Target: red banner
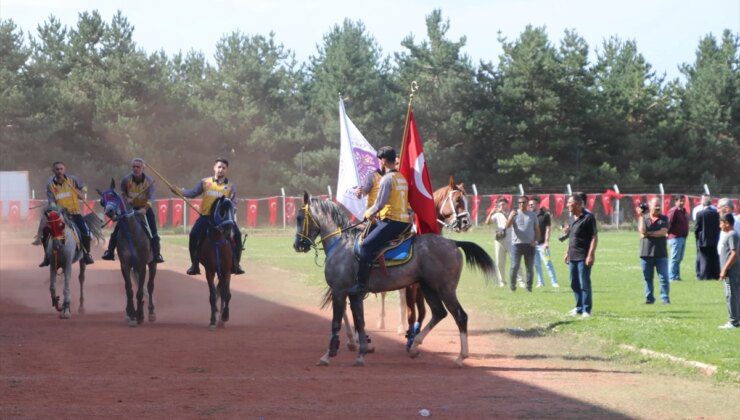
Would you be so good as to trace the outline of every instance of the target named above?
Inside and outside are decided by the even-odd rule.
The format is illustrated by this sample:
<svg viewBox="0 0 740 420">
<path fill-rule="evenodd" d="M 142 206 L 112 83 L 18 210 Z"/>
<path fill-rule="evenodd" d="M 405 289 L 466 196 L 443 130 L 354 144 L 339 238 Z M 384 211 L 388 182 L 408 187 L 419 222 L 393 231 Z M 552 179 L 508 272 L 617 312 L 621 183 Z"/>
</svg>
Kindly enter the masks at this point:
<svg viewBox="0 0 740 420">
<path fill-rule="evenodd" d="M 189 211 L 188 216 L 188 225 L 192 227 L 197 219 L 199 218 L 199 212 L 201 211 L 202 199 L 191 199 L 190 202 L 195 209 L 189 206 L 188 207 Z"/>
<path fill-rule="evenodd" d="M 701 197 L 699 196 L 693 196 L 695 197 L 691 197 L 692 207 L 692 211 L 693 209 L 693 208 L 699 206 L 701 203 Z"/>
<path fill-rule="evenodd" d="M 83 216 L 91 213 L 91 209 L 95 209 L 96 200 L 88 200 L 86 201 L 87 205 L 82 205 L 82 212 Z"/>
<path fill-rule="evenodd" d="M 157 218 L 160 229 L 161 228 L 165 227 L 167 220 L 168 212 L 171 200 L 167 199 L 162 199 L 164 200 L 159 200 L 155 201 Z"/>
<path fill-rule="evenodd" d="M 10 200 L 8 204 L 9 208 L 8 209 L 8 223 L 15 228 L 19 227 L 21 220 L 21 204 L 20 200 Z"/>
<path fill-rule="evenodd" d="M 684 205 L 685 210 L 687 215 L 690 217 L 691 217 L 692 210 L 691 203 L 691 199 L 689 196 L 685 196 Z"/>
<path fill-rule="evenodd" d="M 498 197 L 498 195 L 489 195 L 490 203 L 490 204 L 486 211 L 486 217 L 492 212 L 493 212 L 496 206 L 496 202 Z"/>
<path fill-rule="evenodd" d="M 672 200 L 672 195 L 666 194 L 663 197 L 662 209 L 662 213 L 665 214 L 673 207 Z"/>
<path fill-rule="evenodd" d="M 40 219 L 43 208 L 46 207 L 46 200 L 40 200 L 30 199 L 29 202 L 29 209 L 27 217 L 27 220 L 30 226 L 35 229 Z"/>
<path fill-rule="evenodd" d="M 540 200 L 540 207 L 542 207 L 550 211 L 550 194 L 543 194 L 539 196 Z"/>
<path fill-rule="evenodd" d="M 275 226 L 276 224 L 277 219 L 278 201 L 278 197 L 271 197 L 268 199 L 269 217 L 269 222 L 270 226 Z"/>
<path fill-rule="evenodd" d="M 631 195 L 631 197 L 633 205 L 633 209 L 639 208 L 638 207 L 641 202 L 642 204 L 643 199 L 642 195 L 636 194 Z M 639 216 L 641 214 L 636 211 L 635 210 L 636 216 Z"/>
<path fill-rule="evenodd" d="M 612 198 L 610 195 L 604 194 L 602 196 L 601 194 L 602 205 L 604 209 L 604 213 L 608 216 L 611 216 L 613 212 L 612 203 Z"/>
<path fill-rule="evenodd" d="M 647 194 L 646 197 L 646 202 L 648 203 L 653 199 L 657 197 L 659 197 L 655 194 Z"/>
<path fill-rule="evenodd" d="M 247 226 L 252 227 L 256 227 L 257 223 L 258 209 L 258 200 L 254 199 L 250 199 L 246 201 L 247 221 Z"/>
<path fill-rule="evenodd" d="M 323 201 L 329 200 L 327 199 L 329 198 L 328 194 L 321 194 L 323 195 L 319 195 L 319 198 Z"/>
<path fill-rule="evenodd" d="M 184 207 L 185 205 L 183 200 L 179 199 L 171 199 L 172 211 L 172 227 L 180 227 L 183 223 Z"/>
<path fill-rule="evenodd" d="M 554 213 L 556 217 L 557 217 L 561 216 L 565 207 L 565 194 L 554 194 L 555 205 L 554 207 L 555 213 Z"/>
<path fill-rule="evenodd" d="M 475 195 L 471 198 L 473 198 L 472 203 L 472 217 L 473 221 L 476 221 L 478 217 L 479 210 L 482 196 L 478 195 Z"/>
<path fill-rule="evenodd" d="M 292 225 L 295 221 L 296 209 L 296 205 L 294 197 L 286 197 L 285 208 L 285 212 L 284 216 L 286 225 Z"/>
<path fill-rule="evenodd" d="M 587 201 L 586 205 L 589 212 L 593 212 L 594 207 L 597 199 L 598 199 L 599 195 L 600 194 L 588 194 L 587 197 Z"/>
</svg>

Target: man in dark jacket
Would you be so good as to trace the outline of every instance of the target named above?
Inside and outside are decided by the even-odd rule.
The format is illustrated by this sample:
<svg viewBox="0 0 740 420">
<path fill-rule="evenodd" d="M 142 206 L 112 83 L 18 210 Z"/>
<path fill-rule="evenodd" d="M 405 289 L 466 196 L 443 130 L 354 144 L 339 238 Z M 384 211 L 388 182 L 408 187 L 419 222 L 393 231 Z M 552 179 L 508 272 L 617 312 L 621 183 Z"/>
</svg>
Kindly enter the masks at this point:
<svg viewBox="0 0 740 420">
<path fill-rule="evenodd" d="M 720 270 L 719 263 L 719 256 L 717 250 L 720 230 L 719 225 L 719 215 L 716 209 L 711 206 L 711 201 L 710 197 L 702 197 L 702 204 L 705 208 L 698 213 L 696 218 L 695 233 L 697 251 L 696 268 L 697 280 L 714 279 L 718 279 Z"/>
</svg>

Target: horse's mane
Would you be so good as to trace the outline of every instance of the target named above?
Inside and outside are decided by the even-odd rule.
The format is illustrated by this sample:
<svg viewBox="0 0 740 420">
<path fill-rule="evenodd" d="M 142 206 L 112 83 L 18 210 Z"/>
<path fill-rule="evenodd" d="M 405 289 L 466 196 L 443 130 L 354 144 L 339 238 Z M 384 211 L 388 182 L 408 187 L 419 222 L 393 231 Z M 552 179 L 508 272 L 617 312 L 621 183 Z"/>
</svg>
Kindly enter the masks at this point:
<svg viewBox="0 0 740 420">
<path fill-rule="evenodd" d="M 312 208 L 317 208 L 322 213 L 329 216 L 338 227 L 343 229 L 349 226 L 349 220 L 344 210 L 332 201 L 323 199 L 316 197 L 312 197 L 310 201 Z M 360 231 L 356 228 L 345 230 L 343 230 L 343 234 L 347 233 L 353 236 Z"/>
</svg>

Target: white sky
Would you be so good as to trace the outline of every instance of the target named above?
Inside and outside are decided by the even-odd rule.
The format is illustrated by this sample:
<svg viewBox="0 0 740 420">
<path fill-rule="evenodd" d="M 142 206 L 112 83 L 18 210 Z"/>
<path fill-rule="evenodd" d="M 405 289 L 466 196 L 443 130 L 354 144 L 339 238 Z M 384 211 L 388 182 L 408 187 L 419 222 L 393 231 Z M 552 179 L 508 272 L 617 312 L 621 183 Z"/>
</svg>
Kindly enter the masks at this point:
<svg viewBox="0 0 740 420">
<path fill-rule="evenodd" d="M 299 62 L 316 53 L 316 46 L 333 25 L 342 22 L 344 18 L 363 21 L 369 33 L 377 39 L 385 54 L 401 50 L 400 41 L 412 32 L 417 40 L 425 38 L 425 16 L 438 7 L 452 25 L 448 35 L 455 40 L 464 34 L 467 38 L 466 52 L 477 64 L 480 59 L 497 63 L 501 49 L 497 39 L 498 30 L 510 40 L 515 39 L 527 24 L 547 27 L 551 42 L 558 43 L 565 29 L 574 28 L 589 44 L 592 55 L 595 47 L 599 47 L 603 39 L 613 35 L 637 41 L 638 48 L 659 74 L 667 73 L 668 78 L 680 77 L 677 65 L 693 62 L 699 39 L 710 32 L 719 37 L 725 28 L 740 32 L 740 0 L 712 0 L 690 1 L 646 0 L 599 1 L 595 0 L 458 0 L 454 1 L 434 0 L 374 0 L 370 1 L 310 0 L 210 0 L 193 1 L 153 0 L 0 0 L 0 18 L 12 20 L 25 31 L 32 31 L 51 14 L 69 26 L 74 26 L 79 12 L 97 9 L 107 22 L 119 8 L 135 27 L 134 40 L 149 53 L 162 48 L 170 55 L 178 51 L 199 50 L 212 58 L 217 41 L 225 34 L 238 29 L 247 34 L 266 34 L 274 30 L 278 42 L 295 52 Z"/>
</svg>

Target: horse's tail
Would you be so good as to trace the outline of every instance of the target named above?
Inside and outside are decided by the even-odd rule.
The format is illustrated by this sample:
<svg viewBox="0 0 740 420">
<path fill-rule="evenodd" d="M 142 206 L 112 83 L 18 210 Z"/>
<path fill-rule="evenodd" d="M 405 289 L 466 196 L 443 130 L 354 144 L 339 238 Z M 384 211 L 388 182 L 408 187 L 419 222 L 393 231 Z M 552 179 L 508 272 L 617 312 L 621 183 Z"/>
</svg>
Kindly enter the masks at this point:
<svg viewBox="0 0 740 420">
<path fill-rule="evenodd" d="M 85 222 L 88 227 L 90 234 L 91 238 L 95 238 L 97 242 L 103 242 L 104 240 L 102 229 L 102 222 L 95 213 L 89 213 L 83 217 Z"/>
<path fill-rule="evenodd" d="M 460 248 L 464 251 L 466 262 L 474 268 L 482 271 L 483 273 L 486 284 L 487 284 L 495 277 L 495 263 L 489 254 L 481 247 L 475 243 L 464 241 L 455 241 L 456 246 Z"/>
<path fill-rule="evenodd" d="M 331 287 L 327 286 L 323 296 L 321 302 L 320 308 L 323 309 L 327 308 L 331 303 L 333 299 L 333 293 Z"/>
</svg>

